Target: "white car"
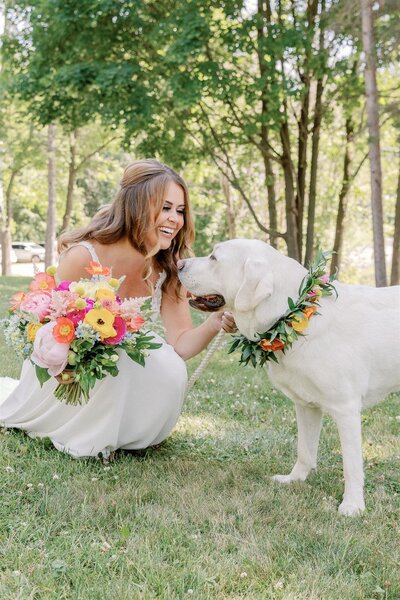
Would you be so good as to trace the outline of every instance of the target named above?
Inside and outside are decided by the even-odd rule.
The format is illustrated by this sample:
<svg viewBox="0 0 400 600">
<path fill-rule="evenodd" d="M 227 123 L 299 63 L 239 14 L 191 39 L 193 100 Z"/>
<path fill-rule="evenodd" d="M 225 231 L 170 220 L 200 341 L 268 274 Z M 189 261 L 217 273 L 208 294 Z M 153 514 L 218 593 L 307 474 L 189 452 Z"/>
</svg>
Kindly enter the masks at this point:
<svg viewBox="0 0 400 600">
<path fill-rule="evenodd" d="M 17 257 L 18 262 L 43 262 L 45 258 L 45 249 L 37 243 L 29 242 L 12 242 L 12 247 Z"/>
</svg>

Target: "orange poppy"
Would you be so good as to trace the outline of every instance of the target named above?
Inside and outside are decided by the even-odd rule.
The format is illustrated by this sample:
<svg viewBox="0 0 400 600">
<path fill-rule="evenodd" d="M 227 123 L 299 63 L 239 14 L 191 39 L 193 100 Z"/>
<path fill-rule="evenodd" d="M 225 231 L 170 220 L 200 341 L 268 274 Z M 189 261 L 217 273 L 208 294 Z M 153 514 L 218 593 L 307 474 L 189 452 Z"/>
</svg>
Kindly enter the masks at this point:
<svg viewBox="0 0 400 600">
<path fill-rule="evenodd" d="M 91 261 L 89 267 L 85 267 L 85 269 L 89 274 L 94 275 L 105 275 L 105 276 L 109 275 L 111 271 L 108 267 L 103 267 L 99 262 L 95 261 Z"/>
<path fill-rule="evenodd" d="M 53 335 L 57 342 L 69 344 L 75 337 L 75 330 L 74 323 L 69 318 L 63 317 L 59 317 L 56 321 L 53 331 Z"/>
</svg>

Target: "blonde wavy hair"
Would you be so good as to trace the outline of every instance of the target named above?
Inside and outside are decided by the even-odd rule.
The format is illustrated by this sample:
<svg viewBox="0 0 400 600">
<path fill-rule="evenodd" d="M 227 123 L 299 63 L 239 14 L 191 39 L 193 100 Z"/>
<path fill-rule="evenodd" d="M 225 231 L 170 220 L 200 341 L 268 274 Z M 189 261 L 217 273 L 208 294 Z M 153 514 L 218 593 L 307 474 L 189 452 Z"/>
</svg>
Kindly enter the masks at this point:
<svg viewBox="0 0 400 600">
<path fill-rule="evenodd" d="M 167 274 L 162 291 L 168 291 L 173 288 L 178 298 L 181 285 L 177 276 L 177 268 L 176 264 L 178 259 L 192 254 L 191 248 L 194 238 L 194 227 L 190 211 L 189 193 L 185 182 L 174 170 L 154 159 L 145 159 L 132 162 L 125 170 L 117 193 L 112 204 L 102 207 L 85 227 L 75 230 L 63 232 L 59 238 L 58 249 L 60 253 L 72 245 L 85 240 L 95 240 L 102 244 L 112 244 L 126 236 L 132 246 L 145 257 L 144 279 L 149 280 L 154 262 Z M 183 189 L 185 206 L 184 215 L 184 225 L 172 241 L 168 250 L 160 250 L 159 243 L 149 250 L 145 244 L 146 237 L 153 227 L 163 209 L 166 187 L 172 181 Z"/>
</svg>

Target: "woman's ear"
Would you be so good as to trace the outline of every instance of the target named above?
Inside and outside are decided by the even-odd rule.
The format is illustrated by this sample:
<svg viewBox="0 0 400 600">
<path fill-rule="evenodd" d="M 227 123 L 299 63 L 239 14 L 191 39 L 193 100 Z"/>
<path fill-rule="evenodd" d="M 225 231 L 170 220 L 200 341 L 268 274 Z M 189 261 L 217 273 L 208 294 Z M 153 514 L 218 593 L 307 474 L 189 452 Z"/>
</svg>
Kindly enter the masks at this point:
<svg viewBox="0 0 400 600">
<path fill-rule="evenodd" d="M 244 268 L 244 279 L 239 289 L 235 298 L 234 305 L 235 310 L 242 312 L 253 310 L 257 307 L 260 302 L 271 296 L 273 289 L 273 278 L 271 273 L 268 269 L 267 260 L 248 258 L 245 263 Z"/>
</svg>

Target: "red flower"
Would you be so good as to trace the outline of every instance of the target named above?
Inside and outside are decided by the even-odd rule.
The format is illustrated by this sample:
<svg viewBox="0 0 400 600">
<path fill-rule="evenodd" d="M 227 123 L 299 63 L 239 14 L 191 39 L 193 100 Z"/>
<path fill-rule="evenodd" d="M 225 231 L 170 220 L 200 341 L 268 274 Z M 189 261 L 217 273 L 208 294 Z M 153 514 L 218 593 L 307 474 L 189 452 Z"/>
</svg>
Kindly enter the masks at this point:
<svg viewBox="0 0 400 600">
<path fill-rule="evenodd" d="M 101 341 L 105 344 L 110 345 L 115 345 L 119 343 L 124 337 L 127 330 L 127 325 L 123 318 L 119 316 L 116 316 L 113 323 L 113 327 L 116 331 L 116 335 L 112 337 L 105 338 Z"/>
</svg>

